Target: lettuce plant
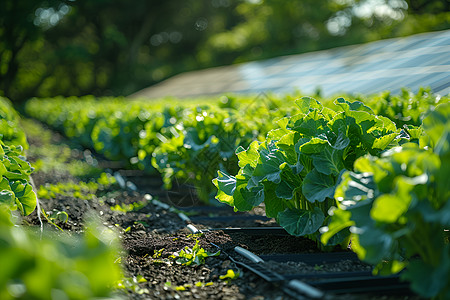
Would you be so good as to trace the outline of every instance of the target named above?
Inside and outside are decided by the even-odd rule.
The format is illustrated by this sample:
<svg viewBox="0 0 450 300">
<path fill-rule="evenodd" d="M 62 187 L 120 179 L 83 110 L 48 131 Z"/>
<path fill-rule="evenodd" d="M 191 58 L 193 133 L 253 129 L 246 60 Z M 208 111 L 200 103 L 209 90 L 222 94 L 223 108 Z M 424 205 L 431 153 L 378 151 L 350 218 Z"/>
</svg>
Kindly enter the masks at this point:
<svg viewBox="0 0 450 300">
<path fill-rule="evenodd" d="M 352 247 L 361 259 L 376 265 L 376 271 L 385 274 L 396 273 L 406 268 L 401 277 L 411 282 L 411 288 L 424 297 L 433 297 L 437 299 L 450 299 L 450 248 L 448 231 L 450 224 L 450 103 L 440 105 L 423 120 L 424 135 L 420 140 L 420 146 L 414 143 L 408 143 L 390 150 L 383 154 L 381 158 L 370 156 L 360 158 L 355 162 L 354 171 L 345 172 L 335 194 L 338 206 L 333 212 L 332 220 L 328 227 L 323 228 L 322 242 L 327 243 L 332 236 L 349 227 L 352 234 Z"/>
<path fill-rule="evenodd" d="M 175 178 L 179 179 L 196 187 L 197 196 L 203 201 L 207 203 L 214 198 L 215 189 L 211 182 L 215 175 L 216 170 L 222 170 L 226 172 L 237 172 L 238 168 L 237 158 L 234 152 L 238 146 L 247 147 L 254 140 L 262 137 L 271 125 L 262 126 L 258 121 L 263 115 L 255 115 L 253 119 L 249 119 L 237 110 L 205 106 L 200 106 L 193 109 L 185 109 L 182 116 L 175 125 L 168 130 L 169 138 L 161 137 L 163 141 L 154 151 L 152 163 L 162 174 L 167 188 Z"/>
<path fill-rule="evenodd" d="M 19 125 L 20 118 L 18 113 L 14 109 L 10 101 L 6 98 L 0 96 L 0 138 L 5 144 L 10 145 L 21 145 L 24 149 L 28 149 L 28 144 L 26 140 L 25 134 Z"/>
<path fill-rule="evenodd" d="M 345 170 L 352 170 L 354 161 L 359 157 L 369 153 L 376 155 L 397 142 L 400 132 L 392 121 L 384 117 L 374 115 L 370 108 L 357 101 L 352 103 L 340 98 L 333 103 L 341 109 L 336 111 L 326 107 L 314 99 L 305 97 L 295 102 L 301 110 L 299 114 L 279 120 L 280 128 L 269 132 L 264 142 L 254 142 L 246 149 L 241 147 L 236 151 L 239 161 L 239 172 L 234 176 L 220 170 L 218 176 L 213 182 L 218 189 L 216 199 L 233 206 L 236 211 L 248 211 L 264 202 L 266 215 L 273 218 L 292 235 L 308 237 L 318 241 L 318 229 L 328 223 L 328 210 L 335 204 L 334 193 L 340 174 Z M 342 242 L 349 235 L 345 233 L 334 239 L 334 243 Z"/>
<path fill-rule="evenodd" d="M 0 264 L 2 268 L 0 275 L 0 298 L 5 300 L 20 299 L 112 299 L 112 288 L 115 282 L 122 278 L 122 272 L 119 264 L 115 263 L 119 252 L 119 246 L 114 232 L 91 220 L 83 236 L 58 236 L 54 234 L 44 234 L 41 239 L 35 233 L 21 226 L 13 226 L 10 215 L 0 202 Z"/>
<path fill-rule="evenodd" d="M 420 126 L 427 113 L 432 110 L 437 104 L 448 102 L 450 98 L 449 96 L 443 96 L 432 93 L 430 88 L 420 88 L 418 92 L 415 94 L 406 89 L 402 89 L 402 92 L 398 95 L 393 95 L 388 91 L 383 93 L 378 96 L 374 97 L 363 102 L 370 106 L 374 110 L 376 114 L 387 117 L 396 123 L 397 127 L 403 127 L 406 125 Z"/>
</svg>

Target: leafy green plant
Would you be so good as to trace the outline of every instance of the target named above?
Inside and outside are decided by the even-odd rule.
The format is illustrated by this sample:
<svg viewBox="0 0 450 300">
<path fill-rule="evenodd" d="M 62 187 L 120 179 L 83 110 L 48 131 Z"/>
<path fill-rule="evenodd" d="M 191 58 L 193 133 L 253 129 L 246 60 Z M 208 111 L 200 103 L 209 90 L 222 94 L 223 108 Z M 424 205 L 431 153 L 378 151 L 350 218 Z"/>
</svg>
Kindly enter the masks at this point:
<svg viewBox="0 0 450 300">
<path fill-rule="evenodd" d="M 401 278 L 411 281 L 411 288 L 424 297 L 433 297 L 437 299 L 450 299 L 450 245 L 448 240 L 450 223 L 450 103 L 440 105 L 423 120 L 424 135 L 420 140 L 420 146 L 415 143 L 408 143 L 385 152 L 381 158 L 370 156 L 359 158 L 355 163 L 354 172 L 345 172 L 335 194 L 337 200 L 338 208 L 334 210 L 331 223 L 323 229 L 322 241 L 326 244 L 333 235 L 349 227 L 352 234 L 352 247 L 361 259 L 376 265 L 376 271 L 383 274 L 397 273 L 405 268 Z"/>
<path fill-rule="evenodd" d="M 22 119 L 20 123 L 25 132 L 29 141 L 33 143 L 34 147 L 27 148 L 27 156 L 36 172 L 46 174 L 55 172 L 64 173 L 66 172 L 73 176 L 83 178 L 98 176 L 103 171 L 97 167 L 93 166 L 93 160 L 90 164 L 86 161 L 91 157 L 83 155 L 83 151 L 79 144 L 71 142 L 71 146 L 67 145 L 68 140 L 62 141 L 50 130 L 41 123 L 32 119 Z"/>
<path fill-rule="evenodd" d="M 204 264 L 207 257 L 216 256 L 220 255 L 220 251 L 214 252 L 210 252 L 201 247 L 197 239 L 195 245 L 191 248 L 187 246 L 183 249 L 177 252 L 173 253 L 172 258 L 174 258 L 176 263 L 179 264 L 188 266 L 193 265 L 199 265 Z"/>
<path fill-rule="evenodd" d="M 6 204 L 7 207 L 11 210 L 19 210 L 24 215 L 28 215 L 35 210 L 37 203 L 36 196 L 29 182 L 32 169 L 30 165 L 22 155 L 24 149 L 20 146 L 6 146 L 0 139 L 0 203 Z"/>
<path fill-rule="evenodd" d="M 448 102 L 450 98 L 448 95 L 444 96 L 433 94 L 429 88 L 420 88 L 418 92 L 415 94 L 406 89 L 402 89 L 401 95 L 393 95 L 388 91 L 370 99 L 364 99 L 363 102 L 374 110 L 376 114 L 387 117 L 396 123 L 397 127 L 401 128 L 408 125 L 420 126 L 427 113 L 432 110 L 437 104 Z"/>
<path fill-rule="evenodd" d="M 114 177 L 106 173 L 102 173 L 99 178 L 95 181 L 84 182 L 82 181 L 76 183 L 74 182 L 60 182 L 56 184 L 46 184 L 39 187 L 38 193 L 38 197 L 44 199 L 48 199 L 57 197 L 57 195 L 64 196 L 72 196 L 84 200 L 90 200 L 94 199 L 99 191 L 104 190 L 108 188 L 112 185 L 116 183 L 116 181 Z"/>
<path fill-rule="evenodd" d="M 199 198 L 206 202 L 210 201 L 214 186 L 210 185 L 214 172 L 219 169 L 230 172 L 237 170 L 237 160 L 234 154 L 235 149 L 240 145 L 247 146 L 250 142 L 258 137 L 259 131 L 255 123 L 242 121 L 236 111 L 207 107 L 198 107 L 192 110 L 186 110 L 176 126 L 172 127 L 171 133 L 172 137 L 166 139 L 154 150 L 152 164 L 162 173 L 166 186 L 170 187 L 172 180 L 176 178 L 189 182 L 196 187 Z"/>
<path fill-rule="evenodd" d="M 19 115 L 14 109 L 10 101 L 6 98 L 0 96 L 0 138 L 5 144 L 10 145 L 21 145 L 24 149 L 28 149 L 28 145 L 25 134 L 22 129 L 19 125 L 20 119 Z"/>
<path fill-rule="evenodd" d="M 149 122 L 153 123 L 152 116 L 146 109 L 138 104 L 127 105 L 125 112 L 117 110 L 102 118 L 97 121 L 92 129 L 91 138 L 94 148 L 98 153 L 102 153 L 106 158 L 117 161 L 124 161 L 131 165 L 138 163 L 137 157 L 139 149 L 140 137 L 146 123 Z"/>
<path fill-rule="evenodd" d="M 115 288 L 121 290 L 129 290 L 135 293 L 140 295 L 149 293 L 149 290 L 146 288 L 142 288 L 138 285 L 141 283 L 144 283 L 148 281 L 141 275 L 137 275 L 130 278 L 131 277 L 126 277 L 120 280 L 115 284 Z"/>
<path fill-rule="evenodd" d="M 110 207 L 111 210 L 114 211 L 120 212 L 124 214 L 128 212 L 135 211 L 136 211 L 146 206 L 147 205 L 147 201 L 137 201 L 139 202 L 135 202 L 127 204 L 117 204 L 113 206 Z"/>
<path fill-rule="evenodd" d="M 247 147 L 253 139 L 261 139 L 273 127 L 272 122 L 267 122 L 267 117 L 273 118 L 286 115 L 287 111 L 283 109 L 283 102 L 273 100 L 266 103 L 260 99 L 243 98 L 238 101 L 232 100 L 228 97 L 223 101 L 212 99 L 189 101 L 159 101 L 151 102 L 125 101 L 120 98 L 96 99 L 92 97 L 71 98 L 33 99 L 27 102 L 26 112 L 62 132 L 68 137 L 76 140 L 86 147 L 93 148 L 99 153 L 110 159 L 126 162 L 128 166 L 136 167 L 151 173 L 157 168 L 163 175 L 166 186 L 170 186 L 172 181 L 176 178 L 196 186 L 200 198 L 207 202 L 213 198 L 214 188 L 211 183 L 217 169 L 222 169 L 228 172 L 238 171 L 237 160 L 234 154 L 236 147 L 241 146 Z"/>
<path fill-rule="evenodd" d="M 400 133 L 393 122 L 384 117 L 374 115 L 372 109 L 357 101 L 352 103 L 340 98 L 333 103 L 341 110 L 335 111 L 326 107 L 312 98 L 305 97 L 296 101 L 301 113 L 279 121 L 280 128 L 269 132 L 264 143 L 253 142 L 247 150 L 240 148 L 236 151 L 240 169 L 235 177 L 219 170 L 219 176 L 213 182 L 218 189 L 216 199 L 233 206 L 236 211 L 247 211 L 264 202 L 267 216 L 273 218 L 292 235 L 308 237 L 318 241 L 319 234 L 318 229 L 329 222 L 328 211 L 334 204 L 334 193 L 340 175 L 345 169 L 352 170 L 355 159 L 367 153 L 377 155 L 385 149 L 398 142 L 397 137 Z M 334 244 L 342 242 L 348 234 L 344 233 L 333 241 Z"/>
<path fill-rule="evenodd" d="M 118 249 L 114 236 L 110 230 L 91 222 L 84 235 L 79 237 L 75 236 L 64 236 L 44 235 L 41 240 L 34 233 L 30 233 L 23 227 L 13 226 L 6 210 L 0 209 L 0 264 L 2 268 L 0 275 L 0 299 L 94 299 L 111 296 L 112 288 L 115 282 L 122 277 L 120 266 L 114 263 Z"/>
<path fill-rule="evenodd" d="M 69 217 L 67 213 L 68 212 L 53 210 L 49 215 L 48 213 L 48 218 L 53 221 L 59 221 L 57 222 L 67 223 Z"/>
<path fill-rule="evenodd" d="M 228 283 L 232 282 L 231 281 L 236 279 L 240 277 L 241 275 L 239 271 L 235 272 L 233 269 L 228 269 L 226 274 L 222 275 L 219 276 L 219 279 L 226 281 Z"/>
<path fill-rule="evenodd" d="M 199 198 L 206 203 L 216 203 L 214 199 L 215 190 L 211 182 L 219 169 L 222 174 L 237 174 L 240 168 L 235 150 L 247 149 L 254 140 L 263 141 L 268 132 L 278 126 L 274 122 L 283 117 L 293 116 L 280 122 L 281 129 L 271 132 L 264 143 L 267 151 L 282 151 L 295 164 L 300 161 L 299 165 L 312 165 L 316 170 L 305 180 L 308 184 L 319 174 L 325 174 L 321 178 L 323 184 L 329 188 L 337 179 L 336 168 L 343 170 L 340 163 L 332 167 L 333 171 L 317 168 L 313 164 L 319 164 L 321 154 L 330 157 L 324 159 L 335 163 L 335 156 L 342 155 L 345 169 L 351 169 L 353 160 L 368 152 L 375 154 L 384 148 L 384 142 L 400 133 L 388 119 L 375 115 L 382 114 L 392 119 L 400 126 L 405 125 L 403 137 L 407 139 L 420 136 L 420 129 L 413 127 L 422 121 L 424 113 L 447 98 L 434 96 L 425 89 L 415 96 L 405 91 L 401 96 L 384 95 L 378 98 L 363 100 L 375 107 L 374 111 L 361 104 L 357 107 L 342 102 L 324 103 L 328 107 L 316 108 L 319 114 L 323 114 L 324 124 L 333 128 L 320 130 L 322 120 L 311 118 L 296 135 L 292 133 L 296 123 L 310 112 L 304 107 L 291 107 L 288 100 L 290 96 L 276 97 L 266 95 L 264 99 L 252 97 L 228 97 L 187 100 L 165 99 L 161 101 L 130 101 L 120 98 L 105 98 L 97 99 L 91 96 L 76 98 L 32 99 L 26 103 L 26 112 L 62 132 L 67 136 L 111 159 L 123 161 L 128 166 L 152 173 L 157 169 L 162 175 L 167 189 L 175 179 L 195 187 Z M 313 169 L 298 170 L 288 167 L 281 173 L 292 178 L 289 189 L 283 189 L 289 180 L 281 180 L 282 186 L 278 188 L 278 193 L 287 193 L 277 197 L 283 199 L 271 215 L 278 214 L 277 210 L 284 210 L 289 203 L 303 203 L 294 196 L 289 198 L 290 189 L 299 184 L 289 173 L 289 169 L 301 173 L 300 180 Z M 251 182 L 261 189 L 266 184 L 266 193 L 270 194 L 270 184 L 275 190 L 280 183 L 263 179 L 264 183 Z M 328 124 L 336 114 L 343 116 L 343 110 L 354 111 L 341 120 Z M 301 139 L 312 139 L 301 148 L 289 144 L 295 136 L 295 144 Z M 352 140 L 353 145 L 335 144 L 340 137 L 345 141 L 344 135 Z M 291 155 L 298 150 L 304 153 L 301 158 Z M 343 135 L 338 129 L 342 126 L 349 129 Z M 294 223 L 295 216 L 291 214 L 291 227 L 297 227 Z M 326 200 L 322 206 L 323 213 L 328 205 Z M 354 123 L 343 124 L 351 119 L 353 113 Z M 378 131 L 382 126 L 389 134 Z M 360 146 L 358 140 L 352 135 L 361 136 Z M 317 130 L 306 127 L 318 125 Z M 372 116 L 365 120 L 365 113 Z M 332 136 L 325 136 L 328 129 Z M 258 173 L 266 167 L 258 167 Z M 331 188 L 324 193 L 332 194 Z M 319 152 L 314 153 L 316 147 Z"/>
<path fill-rule="evenodd" d="M 24 147 L 28 149 L 28 144 L 24 133 L 19 124 L 19 114 L 12 108 L 11 104 L 7 99 L 0 97 L 0 204 L 9 211 L 19 210 L 22 215 L 27 215 L 34 211 L 37 204 L 36 196 L 29 182 L 31 174 L 33 170 L 31 166 L 24 156 Z"/>
</svg>

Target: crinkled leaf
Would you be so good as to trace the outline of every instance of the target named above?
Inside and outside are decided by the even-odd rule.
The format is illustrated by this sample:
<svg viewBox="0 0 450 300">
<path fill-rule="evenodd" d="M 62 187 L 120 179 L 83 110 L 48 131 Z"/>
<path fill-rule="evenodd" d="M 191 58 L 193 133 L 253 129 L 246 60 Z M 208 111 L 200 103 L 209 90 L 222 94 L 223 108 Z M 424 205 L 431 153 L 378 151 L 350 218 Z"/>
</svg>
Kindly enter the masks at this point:
<svg viewBox="0 0 450 300">
<path fill-rule="evenodd" d="M 297 143 L 296 142 L 295 148 L 298 153 L 312 154 L 321 152 L 325 147 L 328 142 L 326 139 L 319 138 L 315 137 L 311 138 L 306 137 L 304 138 L 300 138 Z"/>
<path fill-rule="evenodd" d="M 356 111 L 363 111 L 367 112 L 371 114 L 374 114 L 373 110 L 369 107 L 363 104 L 362 102 L 358 101 L 350 102 L 346 100 L 343 98 L 337 98 L 334 102 L 334 104 L 339 106 L 346 112 L 351 111 L 349 110 Z"/>
<path fill-rule="evenodd" d="M 295 101 L 295 102 L 298 106 L 299 107 L 301 112 L 305 114 L 308 114 L 311 110 L 318 109 L 319 111 L 322 110 L 323 106 L 320 102 L 310 97 L 303 97 L 300 99 Z"/>
<path fill-rule="evenodd" d="M 239 167 L 243 168 L 244 166 L 249 165 L 253 167 L 253 168 L 256 167 L 259 155 L 258 153 L 259 143 L 258 141 L 253 141 L 249 146 L 247 150 L 240 146 L 236 151 L 236 155 L 238 156 L 239 162 Z"/>
<path fill-rule="evenodd" d="M 267 147 L 267 148 L 263 147 L 260 148 L 260 160 L 255 168 L 253 172 L 252 178 L 252 182 L 249 182 L 249 188 L 255 186 L 255 182 L 260 182 L 264 180 L 267 180 L 278 184 L 281 180 L 280 174 L 281 174 L 280 166 L 286 161 L 281 151 L 271 142 Z"/>
<path fill-rule="evenodd" d="M 278 213 L 278 219 L 280 224 L 289 234 L 297 236 L 302 236 L 315 233 L 323 224 L 325 218 L 322 212 L 318 207 L 314 207 L 314 210 L 299 210 L 287 209 L 282 212 Z"/>
<path fill-rule="evenodd" d="M 296 123 L 295 131 L 307 137 L 315 137 L 326 133 L 327 129 L 326 127 L 327 121 L 320 113 L 318 110 L 312 110 L 308 115 L 304 117 L 303 121 L 297 127 Z"/>
<path fill-rule="evenodd" d="M 382 150 L 386 149 L 389 144 L 397 138 L 398 134 L 396 133 L 391 133 L 374 139 L 373 143 L 372 148 L 374 148 Z"/>
</svg>

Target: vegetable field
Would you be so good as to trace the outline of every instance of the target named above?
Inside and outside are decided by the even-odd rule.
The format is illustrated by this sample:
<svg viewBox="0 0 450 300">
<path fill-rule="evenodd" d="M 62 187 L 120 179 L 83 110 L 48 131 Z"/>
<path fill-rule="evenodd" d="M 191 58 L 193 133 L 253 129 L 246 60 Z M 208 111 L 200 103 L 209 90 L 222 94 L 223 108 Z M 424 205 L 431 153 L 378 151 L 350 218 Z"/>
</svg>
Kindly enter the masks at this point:
<svg viewBox="0 0 450 300">
<path fill-rule="evenodd" d="M 450 299 L 450 97 L 433 94 L 429 89 L 421 89 L 416 95 L 404 89 L 400 95 L 382 94 L 369 97 L 323 99 L 293 95 L 226 96 L 191 100 L 165 99 L 151 101 L 93 97 L 30 99 L 18 114 L 6 98 L 0 98 L 1 153 L 0 232 L 0 299 L 264 299 L 303 299 L 308 298 L 341 299 L 418 299 L 422 298 Z M 303 275 L 301 283 L 312 287 L 306 291 L 282 272 L 301 270 L 312 273 L 355 272 L 373 280 L 395 277 L 411 292 L 407 295 L 375 294 L 370 290 L 334 290 Z M 322 262 L 310 266 L 279 262 L 269 264 L 282 280 L 258 277 L 244 261 L 238 261 L 229 253 L 236 250 L 235 246 L 263 255 L 282 254 L 294 255 L 343 253 L 350 258 L 333 267 Z"/>
</svg>

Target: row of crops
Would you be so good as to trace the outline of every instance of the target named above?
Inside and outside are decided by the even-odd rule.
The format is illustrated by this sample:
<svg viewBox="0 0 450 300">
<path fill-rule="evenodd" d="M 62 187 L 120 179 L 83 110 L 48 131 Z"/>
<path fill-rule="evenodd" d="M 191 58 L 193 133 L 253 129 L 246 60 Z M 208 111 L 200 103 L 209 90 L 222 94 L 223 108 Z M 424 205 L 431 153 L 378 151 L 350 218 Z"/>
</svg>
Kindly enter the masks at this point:
<svg viewBox="0 0 450 300">
<path fill-rule="evenodd" d="M 19 125 L 20 117 L 6 98 L 0 98 L 0 174 L 2 175 L 0 183 L 0 293 L 0 299 L 89 299 L 97 297 L 108 297 L 111 292 L 111 286 L 122 278 L 120 267 L 113 262 L 117 258 L 118 246 L 114 233 L 103 227 L 98 222 L 92 218 L 84 236 L 75 237 L 51 235 L 47 232 L 38 232 L 25 228 L 21 219 L 39 209 L 35 191 L 32 186 L 30 176 L 33 170 L 24 155 L 28 145 L 25 134 Z"/>
<path fill-rule="evenodd" d="M 272 217 L 291 234 L 311 238 L 325 250 L 337 245 L 344 247 L 351 246 L 361 259 L 377 266 L 376 271 L 381 274 L 397 273 L 408 267 L 402 276 L 411 281 L 413 289 L 423 296 L 448 299 L 450 295 L 450 247 L 448 239 L 450 226 L 450 167 L 450 110 L 449 97 L 434 96 L 429 90 L 423 89 L 414 95 L 405 90 L 399 97 L 385 93 L 376 97 L 355 99 L 351 101 L 341 98 L 335 100 L 289 97 L 267 96 L 242 98 L 226 97 L 191 102 L 171 101 L 149 102 L 120 99 L 71 98 L 31 99 L 26 106 L 27 114 L 44 122 L 109 159 L 126 161 L 130 166 L 152 173 L 159 172 L 168 188 L 176 180 L 194 185 L 199 198 L 206 203 L 214 203 L 214 198 L 231 206 L 237 211 L 247 211 L 264 203 L 267 216 Z"/>
</svg>

